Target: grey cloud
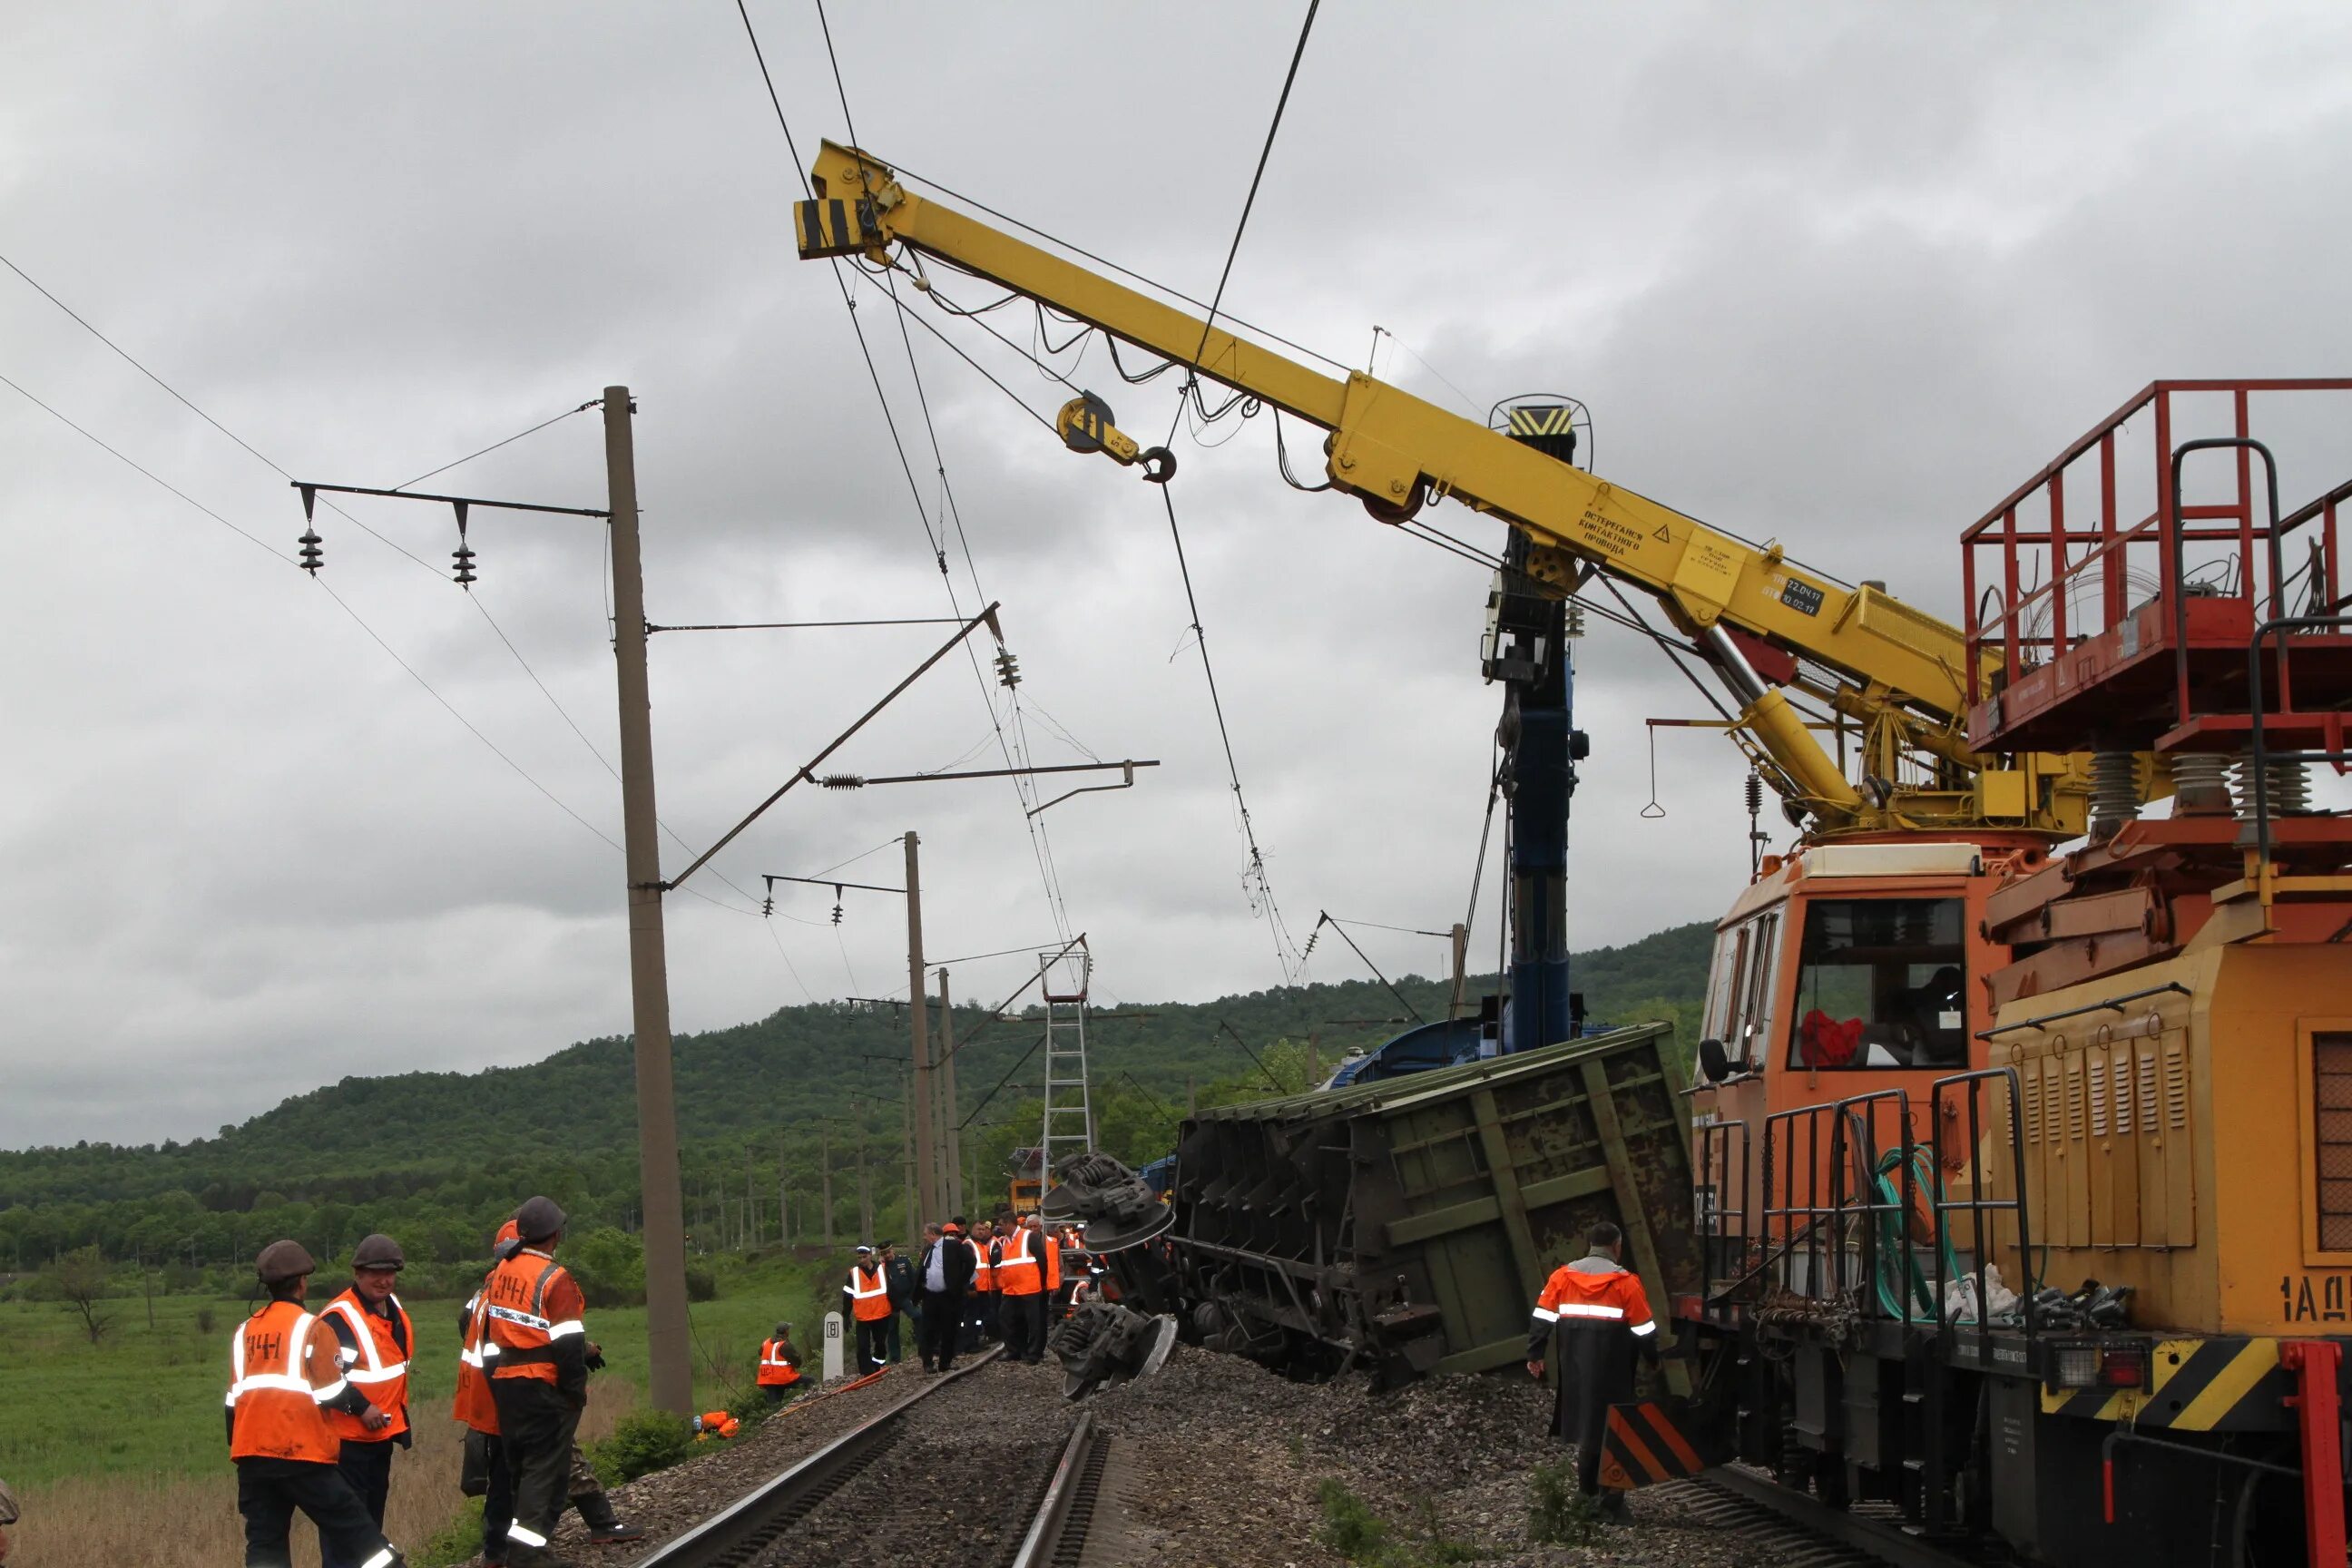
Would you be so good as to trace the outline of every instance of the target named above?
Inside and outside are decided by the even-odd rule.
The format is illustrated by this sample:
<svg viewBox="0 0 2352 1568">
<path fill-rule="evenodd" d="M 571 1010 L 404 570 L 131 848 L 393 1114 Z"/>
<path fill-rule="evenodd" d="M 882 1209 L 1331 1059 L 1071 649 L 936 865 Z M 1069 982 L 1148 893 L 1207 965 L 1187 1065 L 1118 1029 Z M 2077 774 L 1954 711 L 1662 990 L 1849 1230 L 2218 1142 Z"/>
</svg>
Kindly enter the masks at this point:
<svg viewBox="0 0 2352 1568">
<path fill-rule="evenodd" d="M 1612 479 L 1952 615 L 1958 528 L 2150 375 L 2336 369 L 2345 350 L 2323 194 L 2346 184 L 2341 12 L 2280 5 L 2255 27 L 2190 6 L 2143 8 L 2126 29 L 2090 11 L 1693 5 L 1325 9 L 1226 299 L 1228 308 L 1360 364 L 1379 321 L 1445 377 L 1392 345 L 1381 372 L 1447 405 L 1553 386 L 1591 401 Z M 0 188 L 12 256 L 229 425 L 304 477 L 391 483 L 625 382 L 637 391 L 650 613 L 667 621 L 944 614 L 948 605 L 830 277 L 791 255 L 792 171 L 732 15 L 601 4 L 545 16 L 447 5 L 383 11 L 18 8 L 0 69 Z M 40 761 L 0 783 L 0 978 L 13 1078 L 0 1139 L 188 1136 L 345 1073 L 518 1061 L 628 1024 L 618 857 L 509 772 L 305 582 L 0 391 L 10 531 L 38 565 L 0 583 L 12 751 Z M 1265 418 L 1213 451 L 1183 438 L 1176 500 L 1255 822 L 1292 931 L 1333 913 L 1437 928 L 1460 915 L 1477 839 L 1496 697 L 1475 677 L 1484 574 L 1334 502 L 1282 489 Z M 1039 819 L 1070 906 L 1116 994 L 1202 996 L 1274 983 L 1270 932 L 1243 904 L 1243 849 L 1157 495 L 1106 463 L 1079 461 L 919 330 L 923 380 L 977 561 L 1037 703 L 1101 754 L 1161 757 L 1131 794 L 1083 796 Z M 1213 288 L 1297 21 L 1289 11 L 1233 3 L 1185 14 L 1132 5 L 1077 30 L 964 6 L 835 8 L 859 135 L 878 153 L 1195 293 Z M 1573 824 L 1571 938 L 1585 946 L 1716 913 L 1745 868 L 1737 757 L 1710 735 L 1661 733 L 1654 823 L 1646 718 L 1699 711 L 1653 647 L 1598 626 L 1579 649 L 1580 721 L 1596 738 Z M 922 628 L 656 637 L 654 689 L 663 814 L 698 851 L 933 644 Z M 1001 781 L 792 795 L 718 862 L 756 898 L 760 871 L 811 871 L 918 829 L 933 952 L 975 952 L 1054 933 L 1030 831 Z M 330 518 L 330 583 L 464 713 L 563 801 L 617 837 L 615 785 L 440 572 L 456 540 L 446 511 L 352 502 L 434 575 Z M 284 552 L 300 523 L 285 486 L 0 274 L 0 368 Z M 897 910 L 802 889 L 770 923 L 686 896 L 671 900 L 677 1026 L 720 1026 L 799 999 L 903 984 Z M 478 524 L 483 602 L 604 756 L 614 721 L 596 530 L 509 518 Z M 845 772 L 1002 765 L 969 665 L 950 660 L 842 755 Z M 444 477 L 459 491 L 601 505 L 601 447 L 590 413 Z M 809 7 L 753 6 L 804 157 L 842 127 Z M 928 503 L 936 487 L 895 323 L 869 289 L 860 311 Z M 1155 439 L 1171 417 L 1170 386 L 1118 387 L 1096 349 L 1077 374 Z M 933 318 L 1041 411 L 1066 394 L 960 323 Z M 1424 939 L 1366 933 L 1383 968 L 1432 968 Z M 960 967 L 958 993 L 993 1000 L 1019 963 Z M 1433 520 L 1487 547 L 1495 526 L 1444 508 Z M 1039 761 L 1076 755 L 1032 717 Z M 895 846 L 855 868 L 894 879 Z"/>
</svg>

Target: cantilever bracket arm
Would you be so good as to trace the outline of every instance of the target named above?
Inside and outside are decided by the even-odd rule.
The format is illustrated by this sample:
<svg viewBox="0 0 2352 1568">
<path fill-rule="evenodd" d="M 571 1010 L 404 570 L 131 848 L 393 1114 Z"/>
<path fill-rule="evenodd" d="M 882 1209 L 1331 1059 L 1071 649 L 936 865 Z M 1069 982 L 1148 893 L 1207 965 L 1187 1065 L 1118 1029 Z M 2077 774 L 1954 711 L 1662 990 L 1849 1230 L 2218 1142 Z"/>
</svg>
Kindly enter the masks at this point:
<svg viewBox="0 0 2352 1568">
<path fill-rule="evenodd" d="M 1025 815 L 1033 818 L 1045 810 L 1078 795 L 1129 789 L 1135 786 L 1135 769 L 1139 766 L 1156 766 L 1156 761 L 1138 763 L 1132 760 L 1118 764 L 1105 764 L 1119 766 L 1123 773 L 1123 783 L 1077 787 L 1030 809 Z"/>
<path fill-rule="evenodd" d="M 992 603 L 961 625 L 955 634 L 830 742 L 676 877 L 656 885 L 664 892 L 677 889 L 799 783 L 815 781 L 814 770 L 977 628 L 984 625 L 1001 643 L 1002 637 L 997 603 Z"/>
</svg>

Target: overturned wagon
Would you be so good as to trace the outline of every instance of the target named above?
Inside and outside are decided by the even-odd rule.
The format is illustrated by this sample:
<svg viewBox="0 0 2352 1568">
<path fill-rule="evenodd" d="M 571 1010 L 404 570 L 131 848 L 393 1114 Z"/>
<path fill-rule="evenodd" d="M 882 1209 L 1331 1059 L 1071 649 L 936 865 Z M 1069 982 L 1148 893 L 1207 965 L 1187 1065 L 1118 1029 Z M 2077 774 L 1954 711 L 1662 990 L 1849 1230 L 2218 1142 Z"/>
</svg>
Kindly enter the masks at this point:
<svg viewBox="0 0 2352 1568">
<path fill-rule="evenodd" d="M 1412 1077 L 1196 1113 L 1181 1128 L 1170 1242 L 1194 1331 L 1205 1342 L 1305 1374 L 1370 1363 L 1390 1379 L 1504 1366 L 1523 1356 L 1530 1306 L 1549 1270 L 1583 1254 L 1583 1233 L 1598 1220 L 1616 1222 L 1654 1301 L 1697 1289 L 1699 1264 L 1691 1219 L 1686 1102 L 1668 1053 L 1671 1027 L 1654 1024 Z"/>
</svg>

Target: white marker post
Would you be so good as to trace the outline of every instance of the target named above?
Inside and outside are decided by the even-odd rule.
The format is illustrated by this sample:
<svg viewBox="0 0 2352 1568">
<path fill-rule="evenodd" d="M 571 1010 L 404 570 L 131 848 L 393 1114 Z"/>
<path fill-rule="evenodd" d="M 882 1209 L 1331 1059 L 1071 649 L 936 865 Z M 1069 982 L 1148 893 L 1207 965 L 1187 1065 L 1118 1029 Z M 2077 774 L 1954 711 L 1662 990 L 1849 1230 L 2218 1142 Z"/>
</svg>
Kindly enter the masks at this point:
<svg viewBox="0 0 2352 1568">
<path fill-rule="evenodd" d="M 844 1374 L 843 1318 L 838 1311 L 828 1311 L 824 1318 L 823 1381 L 827 1384 L 841 1380 Z"/>
</svg>

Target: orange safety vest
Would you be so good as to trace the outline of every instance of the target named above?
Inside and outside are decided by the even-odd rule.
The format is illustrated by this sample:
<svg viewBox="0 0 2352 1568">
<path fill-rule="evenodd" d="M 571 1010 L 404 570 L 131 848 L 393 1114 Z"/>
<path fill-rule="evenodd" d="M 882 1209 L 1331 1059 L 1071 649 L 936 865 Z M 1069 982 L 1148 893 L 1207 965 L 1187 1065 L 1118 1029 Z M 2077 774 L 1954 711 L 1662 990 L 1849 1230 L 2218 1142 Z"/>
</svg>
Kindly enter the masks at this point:
<svg viewBox="0 0 2352 1568">
<path fill-rule="evenodd" d="M 763 1342 L 757 1373 L 757 1386 L 788 1386 L 798 1381 L 801 1375 L 793 1364 L 782 1358 L 786 1342 L 771 1339 Z"/>
<path fill-rule="evenodd" d="M 316 1320 L 294 1301 L 272 1301 L 249 1318 L 232 1336 L 230 1381 L 226 1403 L 232 1415 L 231 1447 L 233 1458 L 265 1458 L 333 1465 L 341 1442 L 329 1426 L 320 1401 L 336 1397 L 346 1386 L 340 1376 L 320 1385 L 314 1366 L 331 1363 L 333 1355 L 314 1359 Z"/>
<path fill-rule="evenodd" d="M 1045 1289 L 1049 1293 L 1059 1290 L 1061 1283 L 1060 1254 L 1061 1245 L 1057 1236 L 1046 1232 L 1044 1236 L 1045 1267 Z"/>
<path fill-rule="evenodd" d="M 1549 1278 L 1532 1314 L 1537 1323 L 1547 1326 L 1560 1324 L 1580 1328 L 1623 1329 L 1639 1338 L 1655 1333 L 1657 1326 L 1638 1274 L 1619 1267 L 1607 1272 L 1589 1271 L 1563 1265 Z"/>
<path fill-rule="evenodd" d="M 996 1289 L 994 1274 L 995 1266 L 992 1255 L 995 1247 L 995 1239 L 992 1236 L 985 1245 L 975 1239 L 971 1243 L 975 1259 L 975 1268 L 970 1290 L 975 1294 L 992 1294 Z"/>
<path fill-rule="evenodd" d="M 999 1291 L 1009 1297 L 1024 1297 L 1040 1294 L 1045 1288 L 1040 1261 L 1028 1251 L 1030 1233 L 1024 1229 L 1016 1231 L 1008 1240 L 995 1270 Z"/>
<path fill-rule="evenodd" d="M 496 1349 L 487 1342 L 486 1290 L 479 1290 L 464 1304 L 457 1378 L 452 1410 L 453 1417 L 474 1430 L 494 1436 L 500 1430 L 485 1363 L 486 1352 L 494 1357 Z"/>
<path fill-rule="evenodd" d="M 331 1300 L 320 1312 L 320 1330 L 333 1334 L 326 1321 L 331 1315 L 341 1319 L 352 1331 L 358 1346 L 352 1351 L 337 1350 L 344 1377 L 392 1419 L 390 1426 L 371 1432 L 359 1417 L 339 1411 L 327 1411 L 329 1425 L 341 1441 L 388 1441 L 410 1429 L 405 1403 L 409 1350 L 415 1344 L 414 1325 L 395 1295 L 390 1300 L 390 1319 L 369 1312 L 355 1289 L 348 1289 Z"/>
<path fill-rule="evenodd" d="M 848 1284 L 856 1321 L 863 1322 L 881 1321 L 889 1317 L 892 1310 L 888 1300 L 887 1280 L 881 1268 L 877 1265 L 868 1269 L 866 1266 L 852 1266 Z"/>
<path fill-rule="evenodd" d="M 558 1369 L 549 1349 L 561 1340 L 583 1335 L 584 1326 L 578 1317 L 553 1317 L 551 1310 L 577 1311 L 581 1295 L 566 1271 L 547 1254 L 525 1248 L 500 1263 L 485 1282 L 483 1310 L 488 1322 L 483 1351 L 486 1373 L 492 1379 L 526 1377 L 551 1383 L 558 1381 Z"/>
</svg>

